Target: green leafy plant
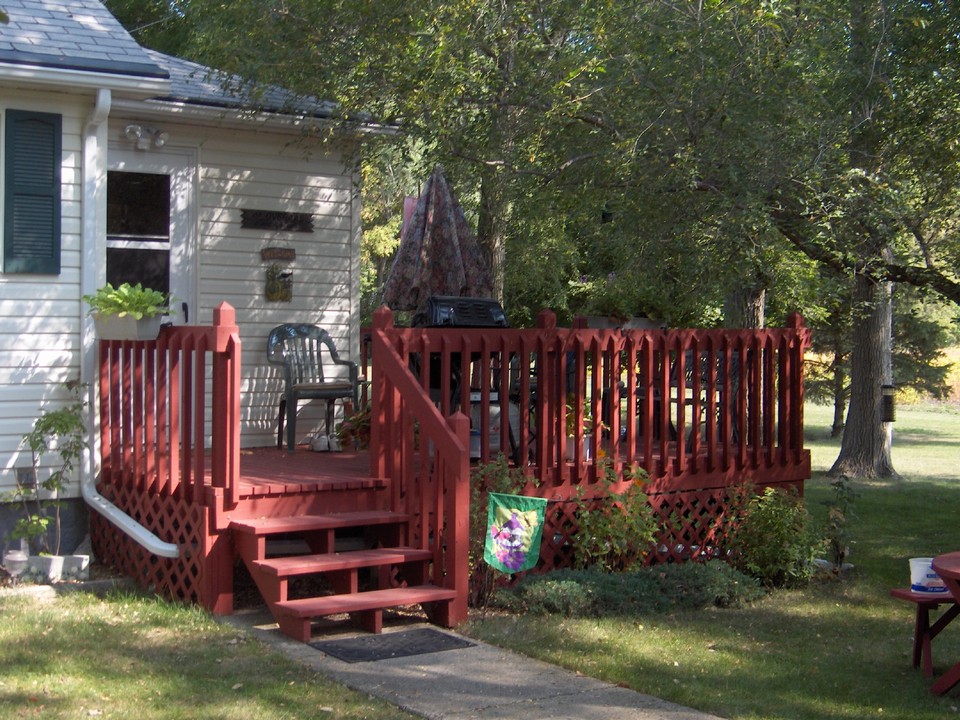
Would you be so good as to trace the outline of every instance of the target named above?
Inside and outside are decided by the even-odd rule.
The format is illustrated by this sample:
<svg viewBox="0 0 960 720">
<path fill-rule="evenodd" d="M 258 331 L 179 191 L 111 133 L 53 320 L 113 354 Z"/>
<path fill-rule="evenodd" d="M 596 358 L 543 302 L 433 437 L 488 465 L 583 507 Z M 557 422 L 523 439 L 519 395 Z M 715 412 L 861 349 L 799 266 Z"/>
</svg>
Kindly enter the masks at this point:
<svg viewBox="0 0 960 720">
<path fill-rule="evenodd" d="M 574 394 L 570 393 L 567 397 L 565 408 L 565 431 L 567 437 L 575 437 L 577 429 L 577 412 L 576 399 Z M 582 403 L 582 427 L 584 435 L 589 435 L 594 432 L 594 428 L 598 425 L 600 430 L 606 429 L 603 423 L 596 424 L 590 410 L 590 406 L 586 398 Z"/>
<path fill-rule="evenodd" d="M 796 493 L 768 487 L 762 494 L 752 494 L 743 501 L 739 524 L 732 533 L 731 544 L 733 566 L 757 579 L 767 587 L 800 586 L 809 582 L 815 571 L 815 560 L 822 550 L 823 543 L 802 500 Z"/>
<path fill-rule="evenodd" d="M 109 283 L 92 294 L 84 295 L 82 299 L 90 306 L 90 315 L 116 315 L 120 317 L 130 316 L 138 320 L 173 313 L 171 305 L 174 298 L 154 289 L 145 288 L 139 283 L 132 285 L 125 283 L 116 288 Z"/>
<path fill-rule="evenodd" d="M 28 541 L 32 548 L 42 553 L 58 554 L 60 550 L 60 494 L 78 464 L 87 445 L 84 417 L 85 402 L 82 396 L 83 385 L 75 381 L 64 384 L 71 397 L 68 404 L 55 410 L 43 412 L 35 422 L 32 430 L 23 436 L 23 440 L 30 449 L 34 473 L 39 473 L 41 457 L 54 450 L 58 455 L 58 463 L 46 478 L 36 486 L 26 487 L 19 480 L 10 500 L 19 504 L 24 515 L 15 522 L 10 534 L 11 539 L 22 539 Z"/>
<path fill-rule="evenodd" d="M 341 445 L 345 446 L 349 443 L 357 449 L 368 448 L 370 440 L 372 404 L 368 402 L 364 407 L 350 414 L 337 426 L 336 433 Z"/>
<path fill-rule="evenodd" d="M 828 509 L 825 533 L 827 548 L 827 556 L 834 574 L 839 575 L 850 552 L 850 544 L 851 540 L 850 523 L 855 517 L 852 508 L 858 495 L 851 485 L 850 479 L 844 475 L 839 478 L 830 485 L 834 488 L 834 496 L 832 502 L 828 503 Z"/>
<path fill-rule="evenodd" d="M 627 571 L 643 564 L 652 547 L 660 527 L 645 490 L 648 477 L 643 468 L 636 468 L 626 475 L 630 484 L 621 492 L 614 492 L 613 488 L 618 481 L 609 460 L 601 461 L 604 471 L 601 495 L 587 498 L 581 486 L 576 500 L 578 526 L 573 538 L 577 566 L 583 568 L 596 566 L 608 572 Z"/>
</svg>

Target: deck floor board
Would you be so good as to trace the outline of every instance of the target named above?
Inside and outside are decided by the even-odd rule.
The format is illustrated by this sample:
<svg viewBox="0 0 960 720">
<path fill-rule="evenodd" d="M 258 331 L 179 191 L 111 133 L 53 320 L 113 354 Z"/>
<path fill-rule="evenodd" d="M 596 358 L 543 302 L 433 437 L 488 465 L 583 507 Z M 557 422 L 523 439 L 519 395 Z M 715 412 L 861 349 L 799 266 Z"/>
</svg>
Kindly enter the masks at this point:
<svg viewBox="0 0 960 720">
<path fill-rule="evenodd" d="M 370 489 L 385 486 L 385 481 L 370 477 L 370 460 L 368 451 L 314 452 L 304 445 L 291 454 L 284 449 L 269 447 L 242 449 L 240 459 L 240 497 L 349 489 Z"/>
</svg>

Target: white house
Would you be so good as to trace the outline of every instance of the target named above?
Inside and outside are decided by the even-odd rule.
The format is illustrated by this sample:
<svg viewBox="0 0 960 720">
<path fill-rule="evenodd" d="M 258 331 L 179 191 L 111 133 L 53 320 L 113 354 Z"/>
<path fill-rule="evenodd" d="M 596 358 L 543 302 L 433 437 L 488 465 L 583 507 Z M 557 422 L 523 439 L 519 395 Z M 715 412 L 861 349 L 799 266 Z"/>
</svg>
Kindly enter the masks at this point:
<svg viewBox="0 0 960 720">
<path fill-rule="evenodd" d="M 275 443 L 281 380 L 264 356 L 269 329 L 283 322 L 313 322 L 328 329 L 344 357 L 355 360 L 359 347 L 359 180 L 356 166 L 359 132 L 315 132 L 334 126 L 330 104 L 314 103 L 289 111 L 285 94 L 271 91 L 251 102 L 236 84 L 231 90 L 207 68 L 141 48 L 97 0 L 4 0 L 10 24 L 0 26 L 0 254 L 0 494 L 14 489 L 17 470 L 32 465 L 22 440 L 43 408 L 55 408 L 68 397 L 61 384 L 78 378 L 90 388 L 97 373 L 94 330 L 81 297 L 109 281 L 129 281 L 167 290 L 177 299 L 174 323 L 210 324 L 214 307 L 224 300 L 235 307 L 243 346 L 242 445 L 255 446 Z M 63 545 L 79 542 L 85 532 L 80 487 L 97 475 L 95 460 L 90 458 L 66 491 L 77 519 Z M 268 299 L 265 278 L 271 266 L 285 274 L 287 295 Z M 0 534 L 10 527 L 13 509 L 0 506 Z M 305 437 L 318 425 L 322 413 L 315 412 L 317 422 L 301 421 L 296 428 Z M 51 468 L 39 467 L 40 480 Z"/>
</svg>

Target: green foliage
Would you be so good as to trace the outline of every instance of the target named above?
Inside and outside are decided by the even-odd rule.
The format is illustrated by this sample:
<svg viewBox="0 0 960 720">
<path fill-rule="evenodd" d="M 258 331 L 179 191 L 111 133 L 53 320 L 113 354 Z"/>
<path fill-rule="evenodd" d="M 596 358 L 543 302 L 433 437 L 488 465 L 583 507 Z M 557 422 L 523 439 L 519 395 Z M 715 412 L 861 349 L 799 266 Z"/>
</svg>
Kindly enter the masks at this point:
<svg viewBox="0 0 960 720">
<path fill-rule="evenodd" d="M 572 617 L 634 616 L 711 607 L 736 607 L 763 597 L 764 591 L 755 579 L 738 571 L 721 561 L 714 560 L 706 563 L 669 564 L 638 568 L 629 572 L 612 574 L 597 568 L 577 570 L 559 570 L 543 575 L 527 575 L 515 588 L 498 591 L 495 601 L 498 606 L 516 613 L 557 614 Z"/>
<path fill-rule="evenodd" d="M 858 494 L 851 485 L 851 480 L 844 475 L 831 483 L 834 490 L 834 496 L 828 507 L 825 534 L 828 557 L 831 563 L 833 572 L 839 574 L 850 551 L 851 534 L 850 529 L 850 521 L 856 517 L 853 511 L 853 506 Z"/>
<path fill-rule="evenodd" d="M 109 283 L 92 294 L 84 295 L 82 299 L 90 306 L 90 314 L 125 316 L 129 315 L 137 319 L 149 318 L 162 314 L 171 314 L 174 310 L 169 306 L 173 299 L 161 292 L 150 288 L 143 288 L 141 284 L 131 285 L 126 282 L 115 288 Z"/>
<path fill-rule="evenodd" d="M 190 36 L 191 27 L 188 16 L 189 0 L 106 0 L 104 4 L 142 46 L 176 56 L 184 52 L 186 44 Z"/>
<path fill-rule="evenodd" d="M 802 586 L 812 578 L 815 570 L 814 561 L 821 551 L 823 543 L 802 500 L 795 493 L 769 487 L 760 495 L 745 496 L 738 526 L 733 532 L 731 545 L 733 564 L 736 568 L 756 578 L 767 587 L 789 587 Z"/>
<path fill-rule="evenodd" d="M 945 361 L 944 349 L 952 341 L 951 326 L 953 319 L 944 303 L 920 299 L 915 291 L 905 287 L 896 289 L 894 301 L 893 347 L 894 381 L 898 388 L 911 388 L 922 394 L 937 399 L 945 399 L 950 390 L 946 381 L 952 365 Z"/>
<path fill-rule="evenodd" d="M 483 557 L 487 531 L 488 508 L 487 493 L 521 494 L 529 479 L 525 477 L 520 469 L 511 466 L 502 453 L 492 462 L 478 464 L 471 475 L 470 534 L 470 602 L 475 607 L 483 607 L 488 603 L 493 593 L 500 574 L 484 562 Z"/>
<path fill-rule="evenodd" d="M 41 552 L 58 554 L 60 541 L 60 510 L 59 495 L 72 476 L 87 446 L 84 416 L 85 401 L 82 397 L 83 386 L 76 381 L 64 385 L 70 394 L 69 403 L 55 410 L 42 412 L 30 432 L 22 437 L 30 450 L 34 472 L 39 473 L 41 460 L 47 453 L 56 451 L 59 464 L 35 487 L 24 487 L 19 481 L 9 500 L 20 505 L 23 514 L 15 523 L 10 533 L 10 538 L 27 540 Z"/>
<path fill-rule="evenodd" d="M 586 497 L 581 486 L 578 490 L 576 515 L 578 524 L 573 542 L 577 566 L 581 568 L 596 567 L 607 572 L 627 571 L 643 564 L 653 544 L 659 525 L 645 491 L 646 473 L 639 468 L 628 479 L 629 485 L 620 493 L 612 491 L 617 480 L 608 461 L 598 497 Z"/>
<path fill-rule="evenodd" d="M 372 404 L 369 400 L 364 407 L 357 410 L 337 425 L 336 432 L 337 437 L 342 446 L 346 447 L 351 445 L 356 449 L 368 448 L 370 439 Z"/>
</svg>

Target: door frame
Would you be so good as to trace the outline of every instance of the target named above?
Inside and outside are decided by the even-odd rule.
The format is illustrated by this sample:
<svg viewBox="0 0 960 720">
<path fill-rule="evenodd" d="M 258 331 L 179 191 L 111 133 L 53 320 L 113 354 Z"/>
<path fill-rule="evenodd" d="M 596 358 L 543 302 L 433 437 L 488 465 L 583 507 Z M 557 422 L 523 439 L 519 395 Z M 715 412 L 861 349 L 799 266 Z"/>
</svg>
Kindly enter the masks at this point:
<svg viewBox="0 0 960 720">
<path fill-rule="evenodd" d="M 197 154 L 194 149 L 166 147 L 147 151 L 137 150 L 124 146 L 111 144 L 108 149 L 108 170 L 113 171 L 164 174 L 170 176 L 170 291 L 178 311 L 170 319 L 176 324 L 199 324 L 198 311 L 199 286 L 198 179 Z M 189 320 L 185 319 L 181 306 L 185 302 L 189 310 Z"/>
</svg>

